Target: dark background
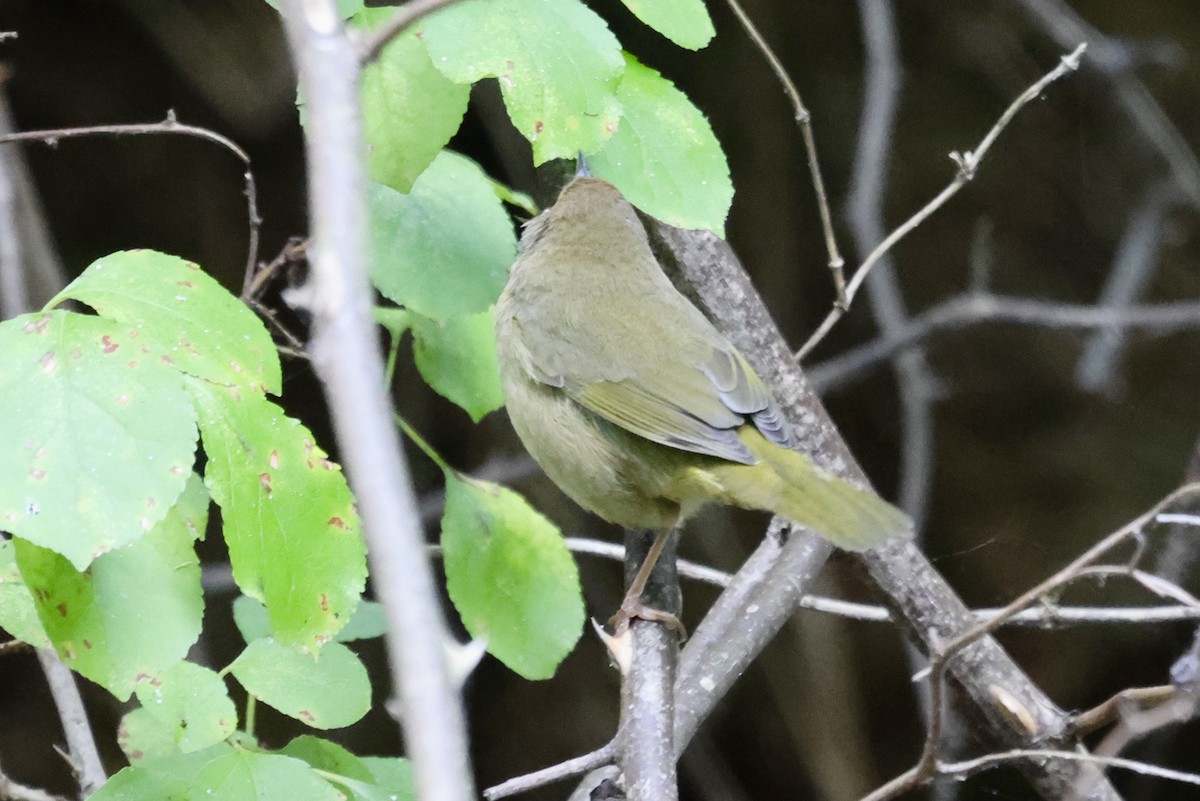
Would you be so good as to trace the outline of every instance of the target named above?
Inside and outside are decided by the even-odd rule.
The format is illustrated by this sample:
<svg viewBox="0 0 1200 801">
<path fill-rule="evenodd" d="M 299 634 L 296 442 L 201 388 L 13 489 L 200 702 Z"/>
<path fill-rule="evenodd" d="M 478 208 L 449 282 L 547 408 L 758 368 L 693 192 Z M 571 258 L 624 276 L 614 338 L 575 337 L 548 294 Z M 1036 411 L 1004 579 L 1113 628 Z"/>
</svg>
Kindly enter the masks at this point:
<svg viewBox="0 0 1200 801">
<path fill-rule="evenodd" d="M 929 362 L 940 383 L 926 551 L 970 605 L 1000 606 L 1179 484 L 1200 432 L 1200 334 L 1131 335 L 1112 379 L 1099 393 L 1080 390 L 1073 375 L 1086 335 L 1010 325 L 978 325 L 930 339 Z M 1114 73 L 1088 64 L 1024 111 L 988 156 L 975 182 L 895 249 L 905 299 L 915 311 L 965 290 L 975 232 L 987 223 L 995 291 L 1086 305 L 1097 299 L 1129 219 L 1170 173 L 1161 154 L 1121 108 L 1113 80 L 1133 69 L 1191 149 L 1200 148 L 1200 6 L 1192 0 L 1080 0 L 1070 5 L 1129 57 Z M 171 108 L 183 122 L 215 128 L 249 151 L 259 186 L 263 260 L 306 230 L 303 147 L 294 106 L 295 87 L 276 13 L 260 0 L 0 1 L 0 28 L 20 35 L 0 44 L 0 80 L 17 130 L 161 120 Z M 852 798 L 907 767 L 918 754 L 922 730 L 903 644 L 892 627 L 801 614 L 739 683 L 700 735 L 680 768 L 688 799 Z M 674 81 L 706 112 L 728 155 L 737 192 L 727 233 L 785 333 L 797 346 L 820 321 L 832 299 L 811 185 L 791 111 L 766 66 L 722 3 L 709 4 L 719 35 L 704 52 L 683 52 L 639 23 L 615 0 L 592 0 L 627 49 Z M 196 261 L 237 291 L 247 252 L 240 163 L 211 144 L 175 136 L 74 140 L 22 148 L 58 254 L 69 276 L 111 250 L 148 246 Z M 888 226 L 895 226 L 941 189 L 954 175 L 948 152 L 972 148 L 1008 103 L 1068 51 L 1013 0 L 909 0 L 896 4 L 903 83 L 886 196 Z M 468 684 L 467 697 L 480 786 L 596 748 L 613 734 L 617 711 L 617 677 L 589 633 L 552 681 L 529 684 L 487 659 Z M 812 111 L 824 173 L 848 263 L 857 261 L 843 220 L 863 90 L 863 47 L 857 5 L 847 0 L 745 0 L 745 5 L 782 58 Z M 1191 639 L 1189 626 L 1009 631 L 1000 638 L 1048 694 L 1064 708 L 1088 708 L 1124 687 L 1165 683 L 1169 666 Z M 0 659 L 0 762 L 13 778 L 62 792 L 73 789 L 64 764 L 50 747 L 63 739 L 35 659 L 27 652 Z M 825 398 L 845 436 L 885 496 L 895 497 L 901 431 L 896 381 L 883 365 Z M 520 449 L 501 411 L 475 427 L 465 414 L 429 391 L 405 362 L 396 381 L 397 406 L 457 466 L 470 471 Z M 1158 265 L 1143 297 L 1147 302 L 1196 298 L 1200 284 L 1197 209 L 1180 198 L 1163 221 Z M 533 190 L 527 159 L 503 127 L 493 86 L 482 86 L 454 145 L 521 190 Z M 761 517 L 715 512 L 691 526 L 683 555 L 733 570 L 762 534 Z M 571 534 L 616 538 L 619 534 L 578 511 L 536 474 L 517 486 Z M 290 361 L 283 403 L 334 448 L 319 391 L 305 363 Z M 1124 754 L 1200 771 L 1195 725 L 1157 734 Z M 211 595 L 200 659 L 222 667 L 238 652 L 225 594 Z M 387 715 L 375 711 L 365 722 L 333 735 L 358 753 L 397 753 L 402 746 Z M 620 598 L 619 567 L 580 556 L 590 613 L 604 618 Z M 861 302 L 809 360 L 815 364 L 877 334 L 867 304 Z M 114 771 L 122 765 L 114 734 L 120 705 L 88 685 L 98 737 Z M 1022 799 L 1033 794 L 1015 774 L 999 771 L 966 782 L 962 797 Z M 873 599 L 850 559 L 838 558 L 819 583 L 826 592 Z M 1116 775 L 1128 798 L 1188 798 L 1195 790 Z M 1113 604 L 1151 601 L 1122 581 L 1067 595 Z M 410 454 L 420 493 L 436 498 L 440 473 L 416 451 Z M 263 740 L 281 746 L 296 729 L 261 706 Z M 688 583 L 686 619 L 693 626 L 715 594 Z M 380 707 L 385 690 L 379 646 L 358 648 L 372 662 Z M 527 797 L 565 798 L 566 785 Z M 210 536 L 206 558 L 219 562 L 219 548 Z"/>
</svg>

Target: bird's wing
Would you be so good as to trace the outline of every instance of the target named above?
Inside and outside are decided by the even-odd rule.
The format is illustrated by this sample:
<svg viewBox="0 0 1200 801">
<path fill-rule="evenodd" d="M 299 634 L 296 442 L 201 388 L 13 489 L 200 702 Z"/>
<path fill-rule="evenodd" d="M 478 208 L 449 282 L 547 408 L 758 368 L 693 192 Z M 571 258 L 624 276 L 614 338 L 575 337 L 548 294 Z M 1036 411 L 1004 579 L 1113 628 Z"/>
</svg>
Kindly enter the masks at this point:
<svg viewBox="0 0 1200 801">
<path fill-rule="evenodd" d="M 752 465 L 757 459 L 735 434 L 750 419 L 767 439 L 785 445 L 791 444 L 778 409 L 762 381 L 733 345 L 723 341 L 712 347 L 708 358 L 691 365 L 685 360 L 659 362 L 654 370 L 633 371 L 625 365 L 608 369 L 591 364 L 598 373 L 580 376 L 564 358 L 564 352 L 543 338 L 536 339 L 546 347 L 527 350 L 529 373 L 536 381 L 560 389 L 585 408 L 625 430 L 663 445 Z"/>
</svg>

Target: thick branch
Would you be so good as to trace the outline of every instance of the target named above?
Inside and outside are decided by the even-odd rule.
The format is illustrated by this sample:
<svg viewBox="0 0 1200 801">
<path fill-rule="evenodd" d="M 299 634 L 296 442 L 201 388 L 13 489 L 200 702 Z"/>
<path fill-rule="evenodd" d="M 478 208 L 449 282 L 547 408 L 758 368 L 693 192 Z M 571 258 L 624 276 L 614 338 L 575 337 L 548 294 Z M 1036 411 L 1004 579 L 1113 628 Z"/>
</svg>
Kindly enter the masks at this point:
<svg viewBox="0 0 1200 801">
<path fill-rule="evenodd" d="M 745 273 L 726 243 L 705 232 L 689 232 L 651 224 L 651 238 L 667 271 L 744 354 L 773 389 L 812 459 L 842 477 L 865 483 L 865 478 L 815 394 L 791 359 L 790 352 Z M 1045 747 L 1048 742 L 1071 751 L 1074 747 L 1066 734 L 1069 720 L 1030 680 L 990 636 L 971 644 L 949 667 L 977 704 L 996 743 L 1011 748 Z M 939 645 L 969 630 L 975 622 L 968 609 L 911 541 L 898 538 L 861 557 L 911 635 L 929 653 L 938 651 Z M 1080 775 L 1079 764 L 1054 760 L 1021 767 L 1045 798 L 1058 798 L 1072 791 Z M 991 685 L 1000 685 L 1034 715 L 1044 739 L 1035 744 L 1027 733 L 1015 730 L 988 692 Z M 680 686 L 677 714 L 684 714 L 685 704 L 716 701 L 716 694 L 691 692 Z M 752 601 L 761 608 L 764 594 L 794 592 L 792 584 L 804 584 L 802 577 L 763 587 Z M 814 547 L 806 537 L 795 537 L 785 544 L 781 556 Z M 1101 781 L 1095 798 L 1118 798 L 1111 786 Z M 791 610 L 770 621 L 777 631 Z M 689 676 L 686 651 L 679 681 Z M 712 708 L 690 711 L 702 719 Z M 764 613 L 746 614 L 740 625 Z"/>
</svg>

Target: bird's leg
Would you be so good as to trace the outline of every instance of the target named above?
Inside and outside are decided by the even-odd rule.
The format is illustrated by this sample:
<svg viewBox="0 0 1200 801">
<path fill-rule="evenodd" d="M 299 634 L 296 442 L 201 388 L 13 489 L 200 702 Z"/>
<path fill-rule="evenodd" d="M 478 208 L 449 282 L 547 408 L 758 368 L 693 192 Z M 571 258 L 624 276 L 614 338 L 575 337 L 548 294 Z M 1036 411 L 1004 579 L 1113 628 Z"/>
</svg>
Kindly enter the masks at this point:
<svg viewBox="0 0 1200 801">
<path fill-rule="evenodd" d="M 637 618 L 661 623 L 680 634 L 681 639 L 686 637 L 686 629 L 675 614 L 643 604 L 642 595 L 666 546 L 675 532 L 675 528 L 666 528 L 657 533 L 639 568 L 633 577 L 618 611 L 609 619 L 608 626 L 614 635 L 620 635 L 627 629 L 632 619 Z"/>
</svg>

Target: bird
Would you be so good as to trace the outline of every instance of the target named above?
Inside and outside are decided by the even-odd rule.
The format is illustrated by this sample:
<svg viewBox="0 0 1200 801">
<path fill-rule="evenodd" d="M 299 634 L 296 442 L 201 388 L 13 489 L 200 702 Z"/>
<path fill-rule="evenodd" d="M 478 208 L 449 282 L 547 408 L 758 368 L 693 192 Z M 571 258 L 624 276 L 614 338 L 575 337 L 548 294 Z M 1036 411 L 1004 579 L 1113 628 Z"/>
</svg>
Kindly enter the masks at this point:
<svg viewBox="0 0 1200 801">
<path fill-rule="evenodd" d="M 646 582 L 672 531 L 709 502 L 767 511 L 815 531 L 846 550 L 864 550 L 912 531 L 911 519 L 884 499 L 823 469 L 802 452 L 775 399 L 743 355 L 667 278 L 652 252 L 647 233 L 634 208 L 613 184 L 582 171 L 563 188 L 556 202 L 524 225 L 517 256 L 494 311 L 497 354 L 508 414 L 516 433 L 545 474 L 576 503 L 607 521 L 629 529 L 655 531 L 655 539 L 609 626 L 618 634 L 635 618 L 662 621 L 683 631 L 676 618 L 640 602 Z"/>
</svg>

